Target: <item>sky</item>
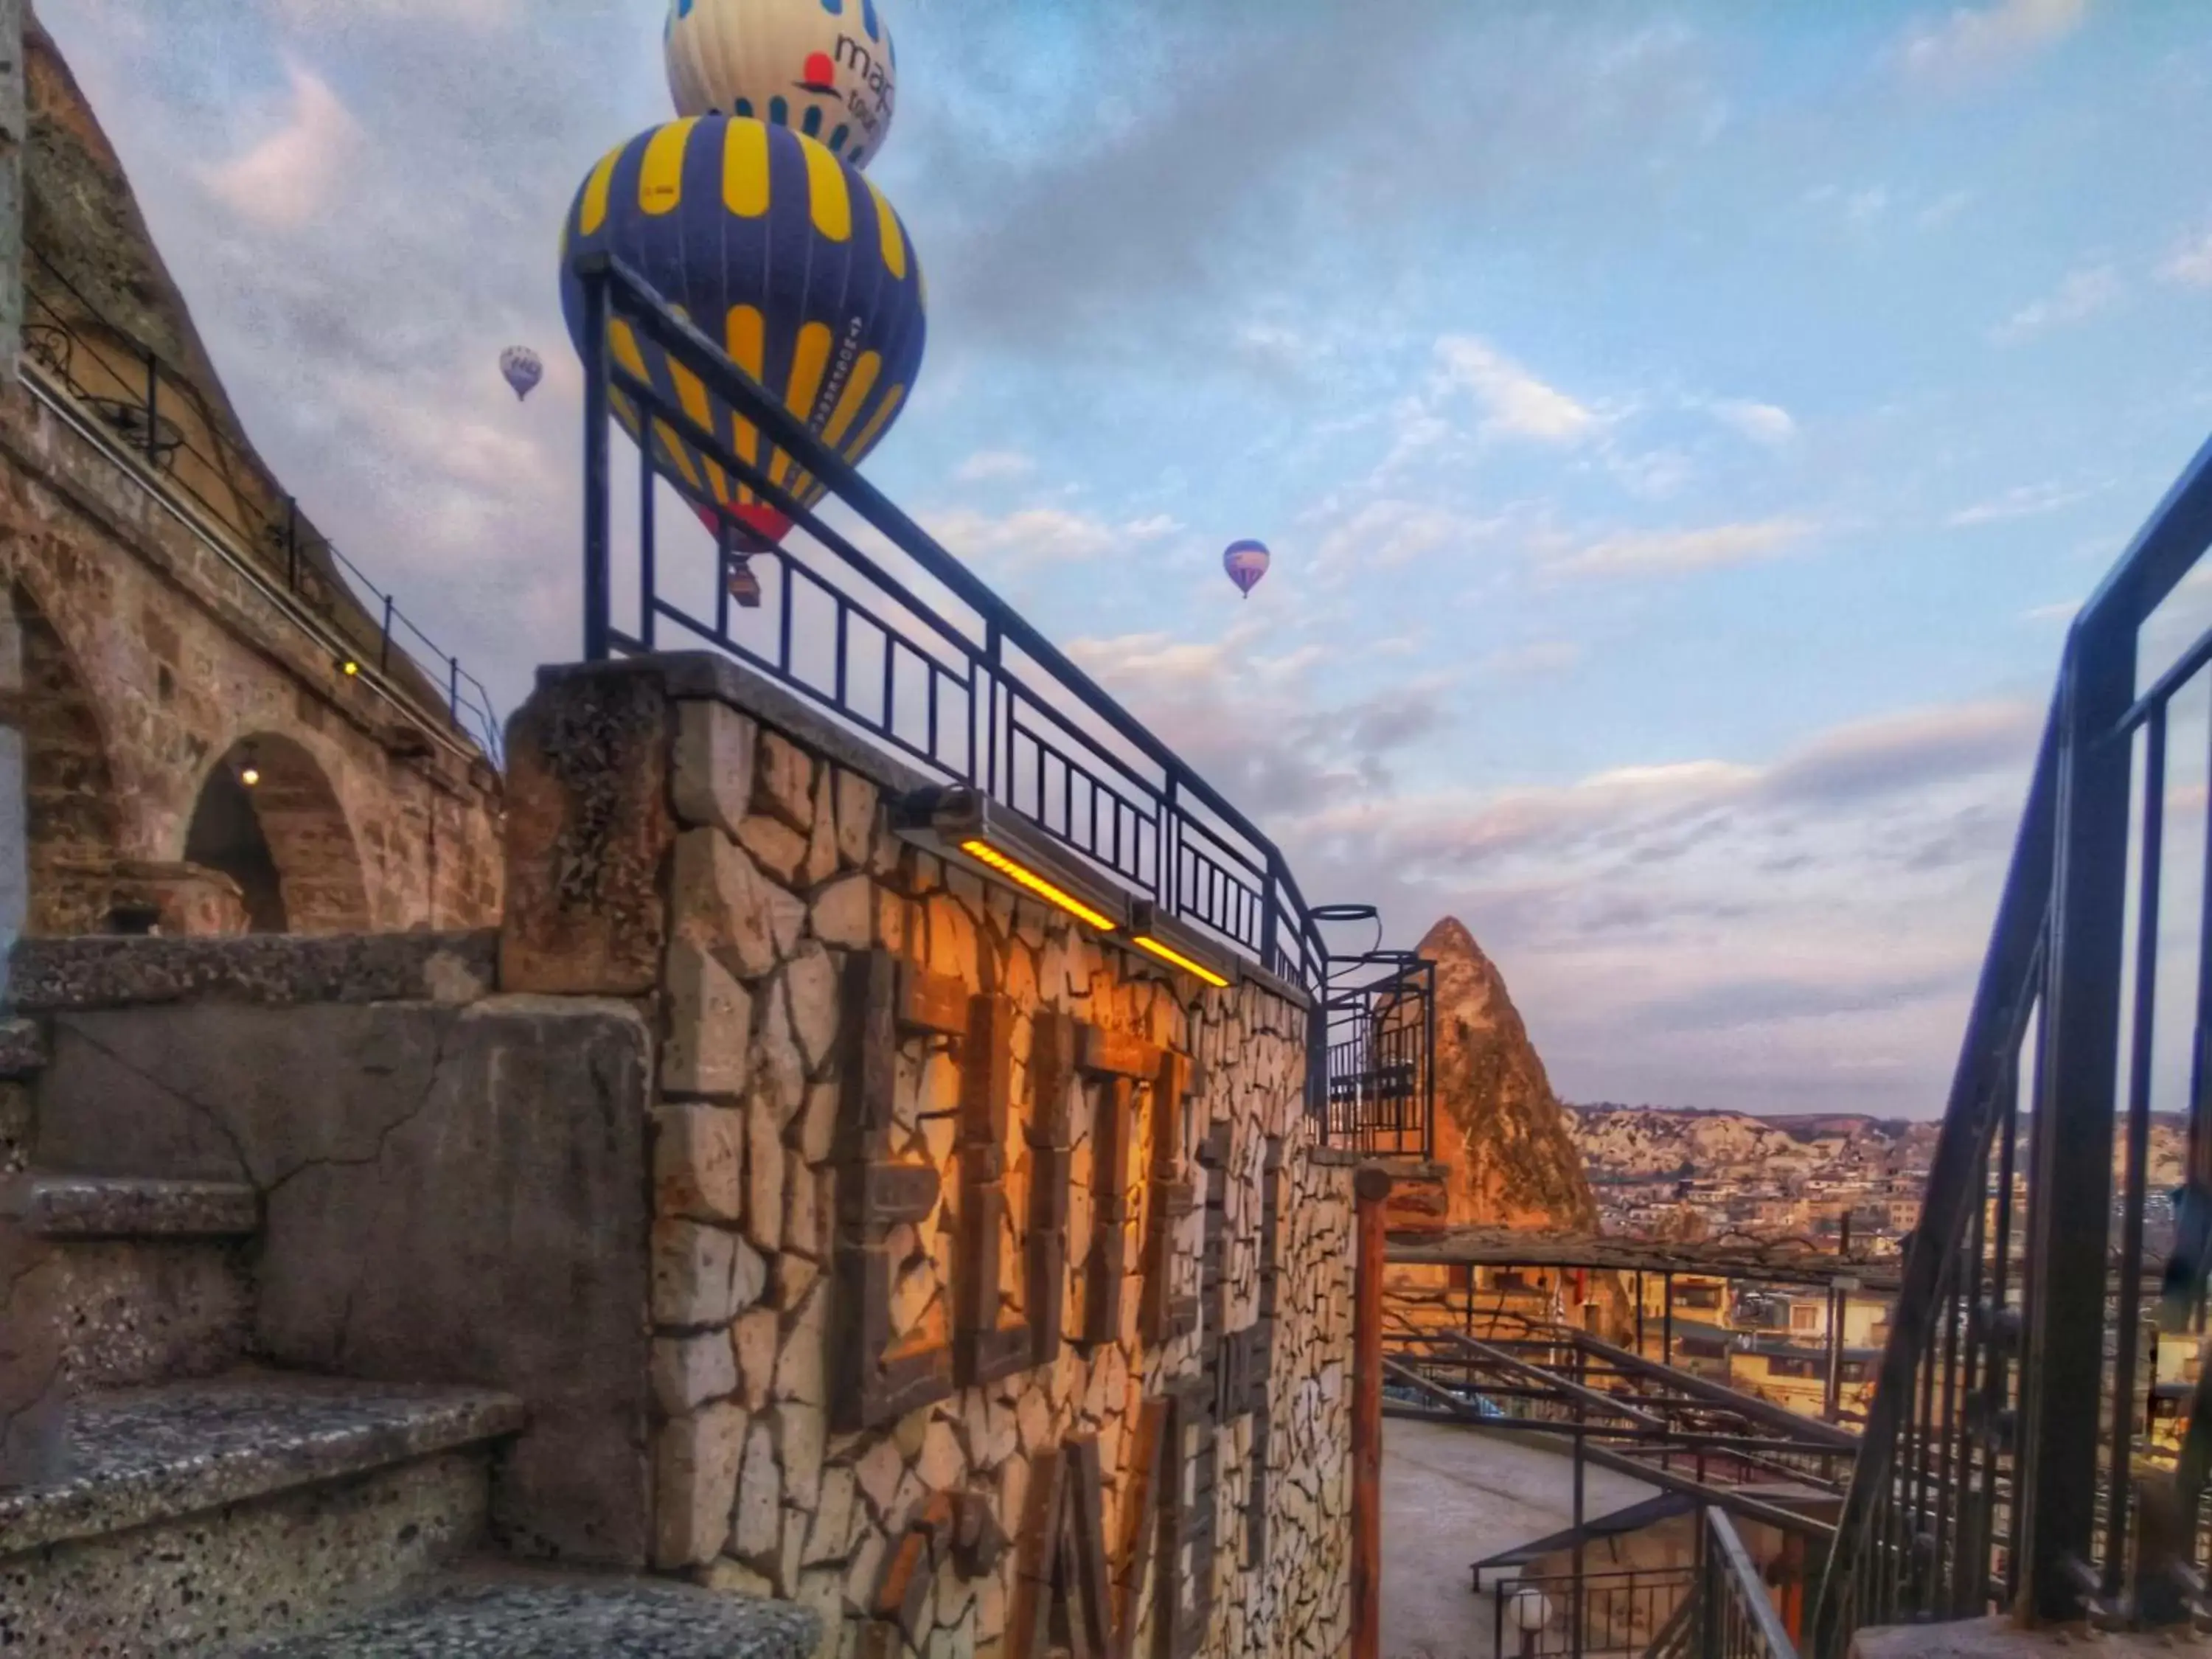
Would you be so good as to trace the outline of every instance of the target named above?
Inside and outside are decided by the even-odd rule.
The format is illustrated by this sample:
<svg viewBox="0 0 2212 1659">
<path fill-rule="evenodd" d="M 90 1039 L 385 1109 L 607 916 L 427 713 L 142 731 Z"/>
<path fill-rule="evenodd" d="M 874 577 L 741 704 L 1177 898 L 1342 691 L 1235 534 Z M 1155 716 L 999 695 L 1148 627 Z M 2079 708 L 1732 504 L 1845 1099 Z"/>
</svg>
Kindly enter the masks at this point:
<svg viewBox="0 0 2212 1659">
<path fill-rule="evenodd" d="M 1275 837 L 1312 900 L 1374 900 L 1398 944 L 1455 914 L 1499 964 L 1562 1097 L 1769 1111 L 1940 1112 L 2068 619 L 2212 427 L 2212 38 L 2191 0 L 1990 0 L 1972 6 L 1325 0 L 880 0 L 900 49 L 898 114 L 872 177 L 899 208 L 929 278 L 931 342 L 916 396 L 865 470 Z M 557 308 L 558 228 L 581 177 L 610 145 L 668 117 L 658 0 L 39 0 L 118 151 L 251 435 L 320 526 L 513 708 L 536 665 L 578 654 L 580 380 Z M 1249 601 L 1221 576 L 1221 548 L 1261 537 L 1276 563 Z M 2203 807 L 2202 698 L 2176 726 L 2177 788 Z M 547 384 L 518 406 L 495 368 L 510 342 L 541 349 Z M 2191 588 L 2160 623 L 2179 642 L 2206 620 Z"/>
</svg>

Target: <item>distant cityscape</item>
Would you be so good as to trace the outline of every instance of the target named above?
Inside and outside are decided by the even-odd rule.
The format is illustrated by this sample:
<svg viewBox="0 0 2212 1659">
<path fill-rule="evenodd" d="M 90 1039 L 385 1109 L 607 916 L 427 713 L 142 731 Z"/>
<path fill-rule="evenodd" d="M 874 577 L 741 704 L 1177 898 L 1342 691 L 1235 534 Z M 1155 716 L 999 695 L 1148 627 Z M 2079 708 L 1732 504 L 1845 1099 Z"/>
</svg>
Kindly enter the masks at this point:
<svg viewBox="0 0 2212 1659">
<path fill-rule="evenodd" d="M 1580 1147 L 1604 1232 L 1680 1242 L 1741 1238 L 1761 1241 L 1796 1240 L 1855 1255 L 1894 1255 L 1917 1224 L 1939 1126 L 1933 1121 L 1843 1115 L 1754 1115 L 1600 1103 L 1565 1108 L 1568 1124 Z M 2147 1166 L 2146 1244 L 2161 1251 L 2170 1228 L 2169 1193 L 2182 1181 L 2186 1152 L 2186 1121 L 2177 1115 L 2154 1117 Z M 2115 1203 L 2124 1173 L 2124 1157 L 2115 1150 Z"/>
</svg>

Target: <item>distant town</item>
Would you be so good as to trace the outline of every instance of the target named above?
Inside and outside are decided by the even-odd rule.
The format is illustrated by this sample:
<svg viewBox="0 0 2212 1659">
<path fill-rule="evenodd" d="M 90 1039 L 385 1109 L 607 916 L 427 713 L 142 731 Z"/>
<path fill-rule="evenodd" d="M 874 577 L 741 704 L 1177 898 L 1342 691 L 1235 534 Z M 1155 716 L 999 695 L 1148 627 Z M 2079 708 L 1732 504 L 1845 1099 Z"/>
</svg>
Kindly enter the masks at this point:
<svg viewBox="0 0 2212 1659">
<path fill-rule="evenodd" d="M 1603 1232 L 1683 1242 L 1738 1237 L 1762 1241 L 1799 1240 L 1828 1249 L 1875 1255 L 1896 1254 L 1917 1223 L 1939 1126 L 1936 1122 L 1849 1115 L 1768 1115 L 1600 1103 L 1566 1106 L 1568 1126 L 1582 1151 Z M 2186 1146 L 2186 1121 L 2177 1115 L 2154 1117 L 2147 1169 L 2146 1242 L 2160 1249 L 2170 1214 L 2167 1195 L 2182 1180 Z M 2124 1173 L 2116 1155 L 2115 1194 Z"/>
</svg>

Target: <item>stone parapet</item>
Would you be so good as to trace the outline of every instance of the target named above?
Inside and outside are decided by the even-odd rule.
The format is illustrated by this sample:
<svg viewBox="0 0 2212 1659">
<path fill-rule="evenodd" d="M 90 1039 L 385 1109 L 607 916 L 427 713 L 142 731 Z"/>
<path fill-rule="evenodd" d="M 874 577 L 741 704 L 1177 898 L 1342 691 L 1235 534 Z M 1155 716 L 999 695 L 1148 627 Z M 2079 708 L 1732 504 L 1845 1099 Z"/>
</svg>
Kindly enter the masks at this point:
<svg viewBox="0 0 2212 1659">
<path fill-rule="evenodd" d="M 511 728 L 502 991 L 635 999 L 653 1020 L 651 1425 L 653 1561 L 708 1586 L 793 1599 L 823 1615 L 825 1656 L 1045 1657 L 1054 1604 L 1120 1650 L 1230 1656 L 1334 1656 L 1349 1632 L 1350 1170 L 1309 1156 L 1304 1008 L 1271 983 L 1210 990 L 892 833 L 886 799 L 924 781 L 787 692 L 718 657 L 690 654 L 547 672 Z"/>
</svg>

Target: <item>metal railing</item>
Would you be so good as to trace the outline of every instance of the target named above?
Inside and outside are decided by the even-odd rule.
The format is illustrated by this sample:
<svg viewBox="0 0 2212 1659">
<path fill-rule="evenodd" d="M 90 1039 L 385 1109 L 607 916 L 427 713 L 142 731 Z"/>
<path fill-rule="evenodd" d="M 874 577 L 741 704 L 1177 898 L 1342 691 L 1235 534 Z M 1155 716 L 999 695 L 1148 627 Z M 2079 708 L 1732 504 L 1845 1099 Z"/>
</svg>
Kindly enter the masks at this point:
<svg viewBox="0 0 2212 1659">
<path fill-rule="evenodd" d="M 104 314 L 49 257 L 30 246 L 24 282 L 23 357 L 31 372 L 58 387 L 110 437 L 138 458 L 157 487 L 185 505 L 200 522 L 230 539 L 257 576 L 301 607 L 334 637 L 306 628 L 317 652 L 338 654 L 417 723 L 449 727 L 500 765 L 502 726 L 487 690 L 334 545 L 302 523 L 295 501 L 277 488 L 259 461 L 225 433 L 225 412 L 186 374 Z"/>
<path fill-rule="evenodd" d="M 585 304 L 585 657 L 659 649 L 665 627 L 743 660 L 928 772 L 976 789 L 1114 881 L 1281 978 L 1317 994 L 1326 981 L 1328 950 L 1295 881 L 1274 844 L 1121 705 L 619 261 L 590 253 L 575 263 Z M 610 416 L 620 399 L 643 422 L 662 426 L 793 522 L 780 544 L 738 547 L 731 521 L 720 525 L 714 562 L 691 587 L 658 548 L 655 462 L 640 445 L 635 599 L 623 624 L 616 622 Z M 788 484 L 736 453 L 730 433 L 710 430 L 677 399 L 629 371 L 606 346 L 610 324 L 627 325 L 796 463 L 799 476 L 827 488 L 823 513 L 803 506 Z M 908 570 L 896 572 L 854 543 L 854 535 L 878 537 Z M 859 522 L 851 536 L 823 516 L 832 501 Z M 755 607 L 732 595 L 738 571 L 758 589 Z"/>
<path fill-rule="evenodd" d="M 2185 711 L 2176 698 L 2212 665 L 2212 631 L 2172 653 L 2160 651 L 2164 605 L 2212 543 L 2212 446 L 2206 447 L 2073 623 L 1938 1139 L 1920 1224 L 1912 1236 L 1863 1446 L 1814 1613 L 1815 1651 L 1840 1656 L 1856 1627 L 2013 1610 L 2027 1623 L 2159 1626 L 2203 1611 L 2201 1467 L 2180 1475 L 2150 1433 L 2155 1348 L 2143 1341 L 2153 1197 L 2148 1192 L 2152 1109 L 2164 1097 L 2186 1099 L 2191 1188 L 2202 1201 L 2212 1162 L 2212 857 L 2193 908 L 2179 919 L 2161 909 L 2162 884 L 2175 876 L 2170 819 L 2190 802 L 2170 775 L 2169 735 Z M 2166 1315 L 2203 1324 L 2202 1248 L 2181 1267 L 2182 1289 Z M 2187 995 L 2159 996 L 2176 945 L 2195 958 Z M 2158 1026 L 2178 1008 L 2189 1061 L 2160 1053 Z"/>
<path fill-rule="evenodd" d="M 1670 1624 L 1697 1584 L 1697 1568 L 1686 1565 L 1587 1572 L 1579 1583 L 1569 1573 L 1526 1574 L 1501 1581 L 1494 1589 L 1492 1650 L 1501 1659 L 1608 1659 L 1612 1656 L 1641 1656 Z"/>
<path fill-rule="evenodd" d="M 1710 1507 L 1703 1516 L 1693 1652 L 1698 1659 L 1796 1659 L 1796 1649 L 1731 1520 L 1722 1510 Z"/>
<path fill-rule="evenodd" d="M 1411 951 L 1375 950 L 1330 956 L 1326 996 L 1328 1084 L 1321 1131 L 1323 1144 L 1381 1157 L 1427 1159 L 1433 1156 L 1435 1076 L 1435 963 Z M 1321 922 L 1353 922 L 1375 919 L 1372 906 L 1329 906 L 1314 912 Z"/>
</svg>

